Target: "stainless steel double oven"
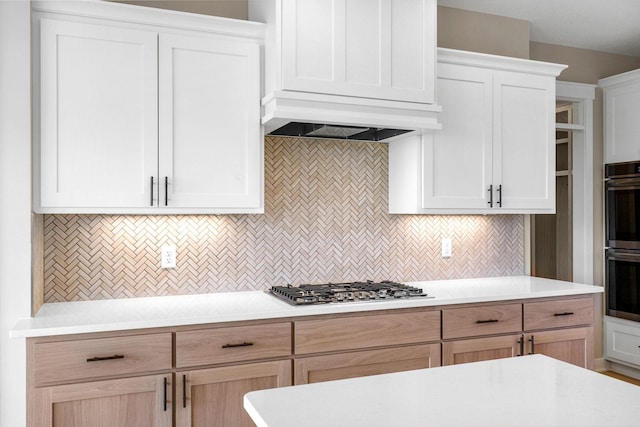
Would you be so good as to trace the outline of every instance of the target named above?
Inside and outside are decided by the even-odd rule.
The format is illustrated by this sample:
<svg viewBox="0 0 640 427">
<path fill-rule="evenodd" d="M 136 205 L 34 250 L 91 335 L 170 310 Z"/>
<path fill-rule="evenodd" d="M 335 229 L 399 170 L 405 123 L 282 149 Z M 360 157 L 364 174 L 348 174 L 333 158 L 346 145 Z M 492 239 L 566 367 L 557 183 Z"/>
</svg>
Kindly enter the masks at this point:
<svg viewBox="0 0 640 427">
<path fill-rule="evenodd" d="M 640 321 L 640 162 L 609 164 L 605 166 L 605 185 L 606 247 L 605 251 L 606 263 L 606 309 L 607 315 L 636 321 Z"/>
</svg>

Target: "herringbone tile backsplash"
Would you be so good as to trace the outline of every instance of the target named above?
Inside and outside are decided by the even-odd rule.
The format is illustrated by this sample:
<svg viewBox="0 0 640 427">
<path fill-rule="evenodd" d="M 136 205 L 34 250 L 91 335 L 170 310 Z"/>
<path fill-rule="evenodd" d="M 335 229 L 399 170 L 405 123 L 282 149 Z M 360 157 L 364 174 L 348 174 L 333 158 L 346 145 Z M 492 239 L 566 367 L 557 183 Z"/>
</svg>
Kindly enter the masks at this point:
<svg viewBox="0 0 640 427">
<path fill-rule="evenodd" d="M 265 215 L 143 216 L 83 215 L 46 215 L 44 219 L 45 302 L 254 290 L 264 290 L 272 285 L 348 281 L 369 279 L 407 281 L 512 275 L 524 274 L 524 224 L 521 215 L 431 216 L 389 215 L 387 202 L 388 148 L 386 144 L 266 137 L 265 143 Z M 177 247 L 177 269 L 160 269 L 160 248 L 167 243 Z M 452 237 L 453 257 L 440 257 L 441 237 Z"/>
</svg>

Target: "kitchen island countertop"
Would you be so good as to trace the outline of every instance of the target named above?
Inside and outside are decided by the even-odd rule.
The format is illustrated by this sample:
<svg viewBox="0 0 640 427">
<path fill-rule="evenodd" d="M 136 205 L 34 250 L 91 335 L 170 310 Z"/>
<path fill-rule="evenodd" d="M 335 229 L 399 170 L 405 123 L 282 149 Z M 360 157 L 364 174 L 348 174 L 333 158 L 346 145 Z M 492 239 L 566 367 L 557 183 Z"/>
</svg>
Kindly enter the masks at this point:
<svg viewBox="0 0 640 427">
<path fill-rule="evenodd" d="M 503 426 L 606 427 L 637 426 L 640 418 L 640 387 L 618 380 L 541 355 L 525 356 L 349 379 L 250 392 L 244 396 L 244 407 L 258 427 L 292 427 L 296 426 L 317 427 L 370 427 L 487 426 L 498 427 Z"/>
<path fill-rule="evenodd" d="M 471 303 L 569 296 L 604 292 L 602 287 L 526 276 L 500 277 L 412 282 L 406 283 L 423 289 L 431 298 L 402 299 L 391 301 L 377 301 L 299 306 L 292 306 L 263 291 L 233 292 L 210 294 L 137 298 L 53 303 L 44 304 L 34 317 L 20 319 L 10 333 L 11 337 L 18 338 L 140 329 L 242 321 L 288 318 L 317 315 L 347 313 L 404 308 L 413 308 Z"/>
</svg>

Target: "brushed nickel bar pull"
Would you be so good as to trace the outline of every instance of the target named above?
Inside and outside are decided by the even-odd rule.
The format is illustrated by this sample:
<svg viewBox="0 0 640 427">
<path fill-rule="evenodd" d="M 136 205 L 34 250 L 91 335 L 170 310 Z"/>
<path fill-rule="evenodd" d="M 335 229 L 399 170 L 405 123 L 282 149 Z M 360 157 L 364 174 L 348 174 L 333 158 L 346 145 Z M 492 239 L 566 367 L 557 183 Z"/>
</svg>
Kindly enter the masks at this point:
<svg viewBox="0 0 640 427">
<path fill-rule="evenodd" d="M 490 185 L 488 189 L 489 197 L 489 202 L 488 200 L 489 207 L 493 208 L 493 185 Z"/>
<path fill-rule="evenodd" d="M 125 356 L 123 355 L 112 355 L 114 356 L 98 357 L 94 357 L 86 359 L 87 362 L 94 362 L 111 360 L 124 359 Z"/>
<path fill-rule="evenodd" d="M 489 319 L 487 320 L 478 320 L 477 319 L 476 324 L 495 323 L 499 322 L 499 320 L 497 319 Z"/>
<path fill-rule="evenodd" d="M 186 400 L 187 402 L 186 393 L 186 375 L 183 375 L 182 378 L 182 385 L 183 403 L 183 408 L 186 408 Z"/>
<path fill-rule="evenodd" d="M 574 315 L 574 312 L 565 312 L 561 313 L 554 313 L 554 316 L 565 316 Z"/>
<path fill-rule="evenodd" d="M 234 344 L 226 344 L 221 347 L 223 348 L 227 348 L 246 347 L 255 345 L 253 343 L 253 342 L 242 342 L 244 343 Z"/>
</svg>

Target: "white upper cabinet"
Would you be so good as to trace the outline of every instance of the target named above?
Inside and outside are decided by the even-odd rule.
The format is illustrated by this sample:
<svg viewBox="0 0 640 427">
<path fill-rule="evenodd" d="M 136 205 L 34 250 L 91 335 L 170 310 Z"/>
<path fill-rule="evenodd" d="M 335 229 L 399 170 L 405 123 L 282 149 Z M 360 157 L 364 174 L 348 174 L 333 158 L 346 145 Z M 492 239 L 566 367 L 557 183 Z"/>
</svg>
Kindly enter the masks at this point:
<svg viewBox="0 0 640 427">
<path fill-rule="evenodd" d="M 40 151 L 41 159 L 40 206 L 45 207 L 148 207 L 151 196 L 149 181 L 151 176 L 157 175 L 157 35 L 152 32 L 98 25 L 43 19 L 40 26 L 41 36 L 41 101 Z"/>
<path fill-rule="evenodd" d="M 263 211 L 263 141 L 260 123 L 260 51 L 264 28 L 261 24 L 169 12 L 105 2 L 43 2 L 35 5 L 34 33 L 40 35 L 35 51 L 34 90 L 35 104 L 40 106 L 34 117 L 34 211 L 44 213 L 259 213 Z"/>
<path fill-rule="evenodd" d="M 599 80 L 598 86 L 603 88 L 604 98 L 603 104 L 604 112 L 604 164 L 640 160 L 640 69 Z"/>
<path fill-rule="evenodd" d="M 159 46 L 159 85 L 160 113 L 159 154 L 160 206 L 183 207 L 201 207 L 248 208 L 261 206 L 262 182 L 262 137 L 259 119 L 260 68 L 258 44 L 180 35 L 161 35 Z"/>
<path fill-rule="evenodd" d="M 437 89 L 438 102 L 442 105 L 441 121 L 443 129 L 390 142 L 389 152 L 389 208 L 391 213 L 551 213 L 555 211 L 555 78 L 565 66 L 444 49 L 439 49 Z"/>
<path fill-rule="evenodd" d="M 435 1 L 429 0 L 281 0 L 282 24 L 282 62 L 281 89 L 286 90 L 425 103 L 434 103 L 435 29 Z"/>
</svg>

